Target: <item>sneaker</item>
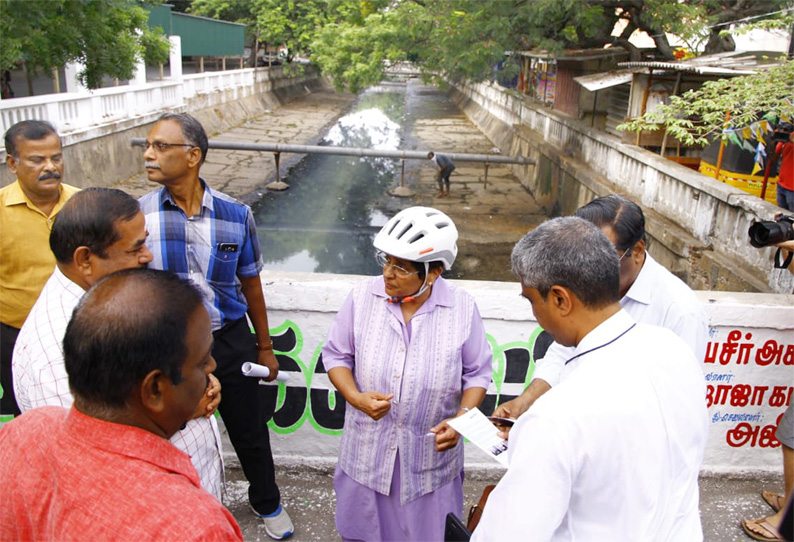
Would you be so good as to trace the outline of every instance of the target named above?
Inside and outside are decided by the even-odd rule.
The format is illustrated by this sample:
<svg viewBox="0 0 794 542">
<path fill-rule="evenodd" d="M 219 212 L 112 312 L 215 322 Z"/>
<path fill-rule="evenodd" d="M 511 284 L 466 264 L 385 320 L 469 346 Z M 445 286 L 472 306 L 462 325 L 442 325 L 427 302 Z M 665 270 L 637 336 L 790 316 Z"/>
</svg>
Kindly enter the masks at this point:
<svg viewBox="0 0 794 542">
<path fill-rule="evenodd" d="M 268 515 L 259 514 L 252 506 L 251 509 L 255 514 L 263 520 L 267 534 L 273 539 L 278 540 L 284 539 L 292 535 L 294 531 L 294 526 L 291 519 L 284 508 L 280 504 L 276 511 Z"/>
</svg>

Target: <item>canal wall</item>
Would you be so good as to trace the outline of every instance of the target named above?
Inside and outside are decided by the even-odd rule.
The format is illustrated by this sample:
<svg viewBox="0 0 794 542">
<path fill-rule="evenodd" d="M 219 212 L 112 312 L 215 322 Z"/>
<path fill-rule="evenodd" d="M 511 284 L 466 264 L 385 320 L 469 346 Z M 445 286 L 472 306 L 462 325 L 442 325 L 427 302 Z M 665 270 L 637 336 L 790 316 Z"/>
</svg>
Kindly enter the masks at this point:
<svg viewBox="0 0 794 542">
<path fill-rule="evenodd" d="M 130 139 L 137 137 L 145 137 L 158 116 L 167 111 L 190 113 L 199 119 L 210 137 L 246 121 L 263 115 L 296 98 L 330 86 L 314 67 L 304 66 L 298 71 L 282 66 L 236 71 L 252 72 L 253 76 L 235 84 L 207 86 L 203 89 L 195 89 L 176 107 L 156 108 L 148 113 L 79 130 L 62 132 L 61 137 L 64 150 L 65 171 L 64 182 L 80 187 L 106 187 L 116 185 L 119 181 L 140 173 L 142 169 L 141 153 L 130 147 Z M 12 183 L 16 178 L 5 168 L 0 168 L 0 187 Z M 188 84 L 202 74 L 184 77 Z M 0 152 L 0 160 L 5 161 L 5 149 Z M 29 102 L 35 98 L 26 98 Z"/>
<path fill-rule="evenodd" d="M 703 468 L 705 472 L 744 474 L 781 471 L 779 442 L 774 438 L 774 427 L 794 394 L 792 375 L 794 367 L 794 306 L 786 295 L 698 291 L 697 295 L 709 317 L 710 335 L 706 358 L 702 363 L 709 409 L 710 433 Z M 345 402 L 330 382 L 321 362 L 321 348 L 332 320 L 353 286 L 366 277 L 349 275 L 264 271 L 261 276 L 267 302 L 271 333 L 282 370 L 290 375 L 287 384 L 267 385 L 277 409 L 270 425 L 274 454 L 279 465 L 332 467 L 336 460 L 343 421 Z M 483 411 L 490 412 L 498 403 L 519 395 L 531 378 L 535 356 L 548 346 L 547 334 L 542 334 L 527 302 L 517 295 L 520 289 L 517 283 L 451 280 L 474 296 L 483 319 L 488 340 L 493 350 L 493 379 L 482 407 Z M 466 465 L 469 470 L 501 468 L 485 454 L 467 444 Z M 235 452 L 227 445 L 224 452 L 232 458 Z M 388 394 L 400 390 L 377 390 Z"/>
<path fill-rule="evenodd" d="M 579 121 L 547 108 L 496 84 L 480 83 L 451 87 L 451 97 L 472 121 L 507 154 L 528 156 L 537 160 L 537 166 L 510 166 L 514 173 L 547 213 L 553 216 L 570 214 L 595 197 L 619 192 L 641 205 L 645 213 L 650 253 L 695 289 L 735 291 L 791 293 L 794 288 L 794 278 L 787 272 L 774 269 L 772 263 L 774 248 L 756 249 L 748 243 L 747 230 L 753 220 L 769 220 L 781 209 L 760 199 L 663 158 L 640 147 L 622 143 L 618 138 L 591 128 Z"/>
</svg>

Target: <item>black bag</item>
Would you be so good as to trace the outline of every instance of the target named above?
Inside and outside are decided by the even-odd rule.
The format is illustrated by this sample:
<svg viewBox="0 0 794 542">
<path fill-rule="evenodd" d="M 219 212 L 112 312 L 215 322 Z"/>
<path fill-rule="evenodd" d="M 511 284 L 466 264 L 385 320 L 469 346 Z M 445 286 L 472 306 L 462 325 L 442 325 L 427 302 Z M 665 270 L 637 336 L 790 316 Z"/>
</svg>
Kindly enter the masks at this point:
<svg viewBox="0 0 794 542">
<path fill-rule="evenodd" d="M 460 518 L 458 518 L 454 513 L 447 513 L 446 520 L 444 538 L 444 542 L 469 542 L 471 534 L 463 524 Z"/>
</svg>

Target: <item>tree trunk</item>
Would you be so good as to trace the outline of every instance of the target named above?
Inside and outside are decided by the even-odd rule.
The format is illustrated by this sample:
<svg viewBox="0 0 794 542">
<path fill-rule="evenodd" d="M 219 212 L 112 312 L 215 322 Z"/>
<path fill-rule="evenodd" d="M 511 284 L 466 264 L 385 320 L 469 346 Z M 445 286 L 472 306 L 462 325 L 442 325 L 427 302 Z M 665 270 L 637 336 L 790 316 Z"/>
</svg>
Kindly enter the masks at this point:
<svg viewBox="0 0 794 542">
<path fill-rule="evenodd" d="M 663 32 L 659 31 L 654 31 L 653 33 L 649 32 L 649 34 L 653 36 L 654 41 L 660 54 L 664 60 L 668 60 L 671 61 L 675 60 L 675 57 L 666 36 Z"/>
<path fill-rule="evenodd" d="M 257 26 L 254 48 L 254 52 L 253 56 L 252 67 L 256 68 L 257 67 L 258 55 L 259 40 L 260 32 L 259 34 L 259 29 Z"/>
<path fill-rule="evenodd" d="M 637 27 L 633 20 L 629 19 L 626 26 L 619 36 L 615 39 L 615 43 L 621 46 L 629 52 L 630 56 L 629 61 L 642 61 L 641 50 L 628 41 L 629 39 Z"/>
<path fill-rule="evenodd" d="M 615 42 L 616 44 L 621 46 L 629 52 L 630 56 L 629 61 L 642 61 L 641 51 L 637 47 L 632 44 L 626 39 L 617 39 Z"/>
<path fill-rule="evenodd" d="M 736 45 L 732 35 L 726 35 L 724 36 L 720 35 L 721 27 L 719 27 L 712 30 L 704 50 L 705 54 L 713 54 L 723 52 L 735 51 Z"/>
<path fill-rule="evenodd" d="M 34 96 L 33 85 L 32 75 L 29 70 L 25 62 L 23 60 L 23 66 L 25 73 L 28 91 L 28 96 Z"/>
</svg>

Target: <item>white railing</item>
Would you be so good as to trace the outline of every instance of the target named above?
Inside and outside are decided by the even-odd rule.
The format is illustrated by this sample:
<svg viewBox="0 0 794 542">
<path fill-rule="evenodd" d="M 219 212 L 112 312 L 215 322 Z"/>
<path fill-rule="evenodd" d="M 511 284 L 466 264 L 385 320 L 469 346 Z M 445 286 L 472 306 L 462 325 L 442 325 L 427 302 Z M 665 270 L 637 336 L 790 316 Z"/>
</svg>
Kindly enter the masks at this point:
<svg viewBox="0 0 794 542">
<path fill-rule="evenodd" d="M 184 94 L 185 99 L 191 98 L 197 95 L 209 93 L 217 91 L 247 87 L 253 87 L 255 82 L 255 70 L 251 68 L 234 70 L 213 72 L 208 72 L 185 75 L 183 76 Z"/>
<path fill-rule="evenodd" d="M 174 79 L 140 85 L 130 85 L 86 91 L 45 95 L 14 99 L 0 100 L 0 133 L 4 133 L 11 126 L 19 121 L 35 119 L 49 121 L 54 125 L 66 144 L 88 137 L 84 133 L 111 123 L 130 121 L 150 122 L 153 114 L 163 110 L 185 107 L 191 99 L 218 94 L 213 102 L 239 99 L 255 94 L 261 84 L 271 84 L 283 75 L 283 66 L 269 68 L 252 68 L 181 75 L 181 79 Z M 4 150 L 0 141 L 0 153 Z M 218 95 L 230 93 L 223 98 Z"/>
<path fill-rule="evenodd" d="M 20 121 L 36 119 L 49 121 L 56 127 L 65 145 L 72 144 L 108 133 L 107 125 L 112 123 L 121 124 L 120 128 L 125 129 L 152 121 L 160 111 L 196 107 L 200 108 L 240 99 L 316 77 L 316 72 L 287 75 L 283 66 L 274 66 L 188 74 L 178 73 L 174 78 L 162 81 L 100 89 L 0 100 L 0 133 L 5 133 L 9 127 Z M 4 148 L 0 139 L 0 161 L 4 158 Z"/>
<path fill-rule="evenodd" d="M 115 122 L 138 118 L 157 111 L 183 105 L 184 98 L 181 81 L 165 81 L 138 86 L 127 86 L 99 89 L 88 92 L 63 93 L 6 100 L 0 101 L 0 130 L 4 133 L 11 126 L 19 121 L 35 119 L 46 120 L 52 123 L 63 136 Z"/>
</svg>

